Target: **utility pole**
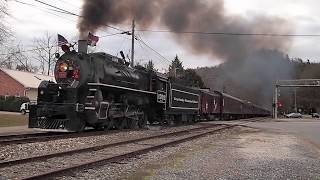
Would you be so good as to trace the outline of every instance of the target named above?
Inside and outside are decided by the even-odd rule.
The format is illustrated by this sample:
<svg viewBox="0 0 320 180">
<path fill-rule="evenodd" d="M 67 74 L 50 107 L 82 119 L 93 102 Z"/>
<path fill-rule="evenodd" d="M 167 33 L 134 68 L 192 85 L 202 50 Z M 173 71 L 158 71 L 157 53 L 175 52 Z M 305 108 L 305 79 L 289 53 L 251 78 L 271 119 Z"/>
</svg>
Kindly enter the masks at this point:
<svg viewBox="0 0 320 180">
<path fill-rule="evenodd" d="M 278 119 L 278 85 L 276 85 L 275 87 L 275 91 L 274 94 L 275 92 L 274 97 L 274 119 Z"/>
<path fill-rule="evenodd" d="M 134 49 L 135 41 L 135 19 L 133 19 L 132 24 L 132 33 L 131 31 L 132 37 L 132 43 L 131 58 L 131 67 L 134 67 L 134 51 L 135 47 Z"/>
<path fill-rule="evenodd" d="M 294 107 L 296 114 L 298 112 L 297 107 L 297 88 L 295 88 L 294 95 Z"/>
</svg>

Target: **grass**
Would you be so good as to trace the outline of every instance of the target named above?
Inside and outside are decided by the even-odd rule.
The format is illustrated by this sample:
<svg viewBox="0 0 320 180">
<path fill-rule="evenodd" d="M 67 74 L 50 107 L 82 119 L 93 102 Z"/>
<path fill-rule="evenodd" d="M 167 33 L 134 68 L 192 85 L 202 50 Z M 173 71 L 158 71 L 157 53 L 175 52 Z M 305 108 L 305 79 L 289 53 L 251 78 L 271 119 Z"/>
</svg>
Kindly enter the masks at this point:
<svg viewBox="0 0 320 180">
<path fill-rule="evenodd" d="M 23 126 L 28 124 L 28 115 L 14 114 L 0 114 L 0 127 L 6 127 L 19 126 Z"/>
</svg>

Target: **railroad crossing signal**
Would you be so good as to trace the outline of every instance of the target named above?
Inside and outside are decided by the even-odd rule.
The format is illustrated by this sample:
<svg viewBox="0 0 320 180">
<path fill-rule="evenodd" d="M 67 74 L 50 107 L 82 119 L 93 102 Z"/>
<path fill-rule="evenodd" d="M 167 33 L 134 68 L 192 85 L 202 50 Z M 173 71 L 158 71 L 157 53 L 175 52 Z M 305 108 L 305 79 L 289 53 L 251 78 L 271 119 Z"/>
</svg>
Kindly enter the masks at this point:
<svg viewBox="0 0 320 180">
<path fill-rule="evenodd" d="M 306 87 L 320 87 L 320 79 L 300 79 L 298 80 L 281 80 L 277 81 L 275 85 L 274 98 L 274 109 L 273 114 L 274 112 L 274 118 L 277 119 L 278 117 L 278 107 L 282 107 L 283 105 L 283 104 L 278 102 L 278 99 L 280 95 L 280 91 L 279 88 L 284 87 L 289 88 Z"/>
</svg>

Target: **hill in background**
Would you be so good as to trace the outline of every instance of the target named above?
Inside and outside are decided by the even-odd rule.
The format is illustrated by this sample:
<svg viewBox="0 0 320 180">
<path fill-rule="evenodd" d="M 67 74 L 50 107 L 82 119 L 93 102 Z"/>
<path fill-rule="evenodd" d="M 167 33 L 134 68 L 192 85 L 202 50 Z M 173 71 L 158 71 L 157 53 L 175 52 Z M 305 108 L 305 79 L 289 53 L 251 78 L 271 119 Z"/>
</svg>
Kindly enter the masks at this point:
<svg viewBox="0 0 320 180">
<path fill-rule="evenodd" d="M 196 72 L 200 75 L 206 86 L 212 89 L 226 92 L 227 93 L 240 98 L 262 106 L 271 110 L 273 100 L 274 84 L 276 80 L 295 79 L 320 79 L 320 64 L 316 63 L 305 63 L 300 59 L 290 59 L 287 55 L 275 50 L 263 50 L 252 54 L 245 59 L 235 59 L 231 61 L 228 61 L 218 66 L 201 68 L 196 69 Z M 297 96 L 299 107 L 305 110 L 320 107 L 320 102 L 317 101 L 318 97 L 320 98 L 320 93 L 316 93 L 317 89 L 297 89 Z M 293 106 L 292 97 L 293 89 L 281 89 L 280 100 L 284 104 L 283 111 L 292 111 Z"/>
</svg>

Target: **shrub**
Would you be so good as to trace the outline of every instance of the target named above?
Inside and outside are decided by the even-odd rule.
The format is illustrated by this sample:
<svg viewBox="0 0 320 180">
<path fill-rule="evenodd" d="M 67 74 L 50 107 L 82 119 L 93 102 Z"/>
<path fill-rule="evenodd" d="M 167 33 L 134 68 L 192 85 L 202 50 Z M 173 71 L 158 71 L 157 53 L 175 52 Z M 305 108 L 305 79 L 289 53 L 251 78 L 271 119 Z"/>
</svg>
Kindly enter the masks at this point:
<svg viewBox="0 0 320 180">
<path fill-rule="evenodd" d="M 20 107 L 23 103 L 31 101 L 26 97 L 17 97 L 11 96 L 3 97 L 5 96 L 0 96 L 0 111 L 18 112 L 20 111 Z"/>
</svg>

